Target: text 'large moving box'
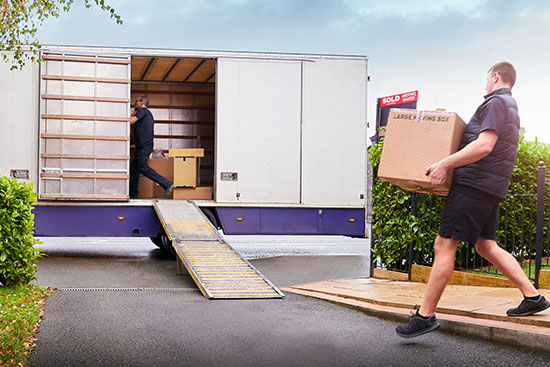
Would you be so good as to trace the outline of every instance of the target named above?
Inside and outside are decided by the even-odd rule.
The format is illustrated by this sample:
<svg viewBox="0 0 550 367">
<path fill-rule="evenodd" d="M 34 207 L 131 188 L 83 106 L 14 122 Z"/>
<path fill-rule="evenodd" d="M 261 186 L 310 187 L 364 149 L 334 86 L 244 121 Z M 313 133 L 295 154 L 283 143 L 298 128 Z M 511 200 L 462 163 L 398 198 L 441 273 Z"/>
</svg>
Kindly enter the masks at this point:
<svg viewBox="0 0 550 367">
<path fill-rule="evenodd" d="M 452 170 L 449 171 L 446 180 L 442 185 L 434 186 L 430 185 L 426 170 L 430 166 L 458 150 L 466 125 L 456 113 L 448 112 L 420 111 L 401 109 L 391 109 L 389 116 L 378 173 L 379 177 L 408 191 L 441 195 L 447 195 L 452 181 Z"/>
</svg>

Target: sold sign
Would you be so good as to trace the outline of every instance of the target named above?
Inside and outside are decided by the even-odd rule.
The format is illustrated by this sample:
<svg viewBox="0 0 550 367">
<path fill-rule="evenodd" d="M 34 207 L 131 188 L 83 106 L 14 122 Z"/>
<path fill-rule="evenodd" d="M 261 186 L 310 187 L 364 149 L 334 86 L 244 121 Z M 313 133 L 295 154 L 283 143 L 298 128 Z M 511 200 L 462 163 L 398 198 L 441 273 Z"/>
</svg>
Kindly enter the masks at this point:
<svg viewBox="0 0 550 367">
<path fill-rule="evenodd" d="M 418 97 L 418 91 L 410 91 L 412 92 L 408 92 L 394 95 L 380 98 L 380 107 L 384 107 L 413 102 L 417 101 Z"/>
</svg>

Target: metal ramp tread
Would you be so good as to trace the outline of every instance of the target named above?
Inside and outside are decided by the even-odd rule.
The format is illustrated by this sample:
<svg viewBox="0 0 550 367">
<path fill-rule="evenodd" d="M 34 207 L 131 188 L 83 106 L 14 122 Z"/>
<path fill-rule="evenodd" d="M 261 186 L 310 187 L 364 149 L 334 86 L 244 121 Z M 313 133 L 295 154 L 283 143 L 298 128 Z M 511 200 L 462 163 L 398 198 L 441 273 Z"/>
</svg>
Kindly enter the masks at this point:
<svg viewBox="0 0 550 367">
<path fill-rule="evenodd" d="M 205 297 L 212 299 L 278 298 L 283 298 L 284 294 L 258 271 L 254 266 L 240 256 L 218 233 L 194 203 L 185 201 L 155 201 L 154 205 L 158 215 L 177 253 L 178 261 L 181 261 L 190 274 Z"/>
</svg>

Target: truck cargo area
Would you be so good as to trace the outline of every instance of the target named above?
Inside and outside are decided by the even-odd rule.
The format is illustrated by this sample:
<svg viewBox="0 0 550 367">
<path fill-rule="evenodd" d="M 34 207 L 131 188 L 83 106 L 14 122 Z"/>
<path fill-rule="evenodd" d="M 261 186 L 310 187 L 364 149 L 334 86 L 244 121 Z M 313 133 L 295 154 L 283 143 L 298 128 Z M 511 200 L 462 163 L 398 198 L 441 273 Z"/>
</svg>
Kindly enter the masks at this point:
<svg viewBox="0 0 550 367">
<path fill-rule="evenodd" d="M 204 58 L 156 57 L 121 55 L 92 55 L 49 52 L 44 54 L 44 62 L 41 66 L 40 186 L 39 199 L 51 200 L 126 200 L 129 196 L 128 186 L 130 162 L 134 149 L 128 115 L 137 97 L 146 96 L 150 99 L 149 107 L 155 119 L 154 148 L 149 165 L 174 183 L 174 157 L 168 157 L 171 149 L 201 148 L 201 153 L 197 159 L 195 184 L 178 191 L 182 199 L 212 199 L 212 189 L 214 178 L 214 149 L 216 60 Z M 140 179 L 140 198 L 162 198 L 165 191 L 147 179 Z"/>
<path fill-rule="evenodd" d="M 216 61 L 212 59 L 163 57 L 131 57 L 131 98 L 132 102 L 141 96 L 147 96 L 150 100 L 150 109 L 155 118 L 155 149 L 149 164 L 169 180 L 174 181 L 173 163 L 167 161 L 170 149 L 179 149 L 200 148 L 204 149 L 204 156 L 198 160 L 197 177 L 197 190 L 188 190 L 187 199 L 211 199 L 212 188 L 214 179 L 214 149 Z M 146 179 L 140 181 L 140 198 L 162 198 L 164 190 Z"/>
</svg>

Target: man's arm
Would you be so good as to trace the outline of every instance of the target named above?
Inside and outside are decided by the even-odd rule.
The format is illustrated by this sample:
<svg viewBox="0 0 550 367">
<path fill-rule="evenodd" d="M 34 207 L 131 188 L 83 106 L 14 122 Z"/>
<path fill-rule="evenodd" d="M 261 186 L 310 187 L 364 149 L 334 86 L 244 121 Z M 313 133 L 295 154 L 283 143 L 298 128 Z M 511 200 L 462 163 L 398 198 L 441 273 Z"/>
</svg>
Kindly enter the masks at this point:
<svg viewBox="0 0 550 367">
<path fill-rule="evenodd" d="M 485 130 L 479 134 L 478 138 L 459 151 L 430 166 L 426 170 L 426 175 L 429 175 L 430 183 L 432 185 L 439 185 L 444 182 L 449 169 L 460 167 L 477 161 L 483 158 L 491 153 L 496 143 L 498 136 L 494 130 Z"/>
<path fill-rule="evenodd" d="M 131 112 L 131 116 L 130 121 L 131 125 L 138 121 L 140 119 L 136 116 L 135 116 L 137 111 L 135 110 Z"/>
</svg>

